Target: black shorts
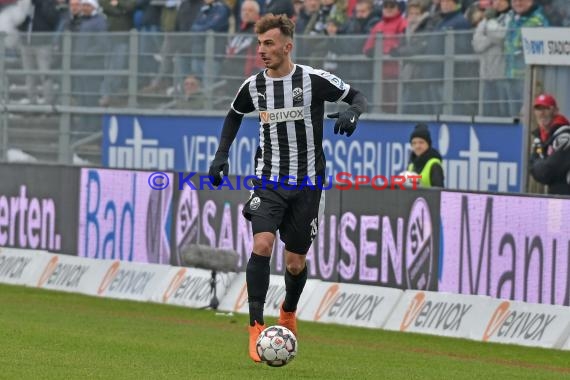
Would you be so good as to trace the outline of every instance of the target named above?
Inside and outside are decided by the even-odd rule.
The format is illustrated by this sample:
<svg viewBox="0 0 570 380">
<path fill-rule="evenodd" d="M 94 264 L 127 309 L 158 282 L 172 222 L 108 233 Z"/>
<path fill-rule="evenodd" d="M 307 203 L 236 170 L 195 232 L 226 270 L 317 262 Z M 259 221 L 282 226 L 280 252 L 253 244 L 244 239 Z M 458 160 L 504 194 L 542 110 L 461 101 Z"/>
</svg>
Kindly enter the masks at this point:
<svg viewBox="0 0 570 380">
<path fill-rule="evenodd" d="M 274 233 L 278 230 L 280 234 L 280 238 L 285 244 L 285 249 L 291 252 L 299 254 L 306 254 L 318 232 L 319 223 L 324 212 L 325 193 L 318 187 L 297 187 L 293 189 L 285 188 L 280 184 L 263 182 L 259 179 L 252 182 L 255 189 L 251 191 L 251 195 L 244 207 L 242 212 L 244 217 L 252 223 L 253 234 L 264 232 Z M 291 188 L 295 186 L 290 184 Z"/>
</svg>

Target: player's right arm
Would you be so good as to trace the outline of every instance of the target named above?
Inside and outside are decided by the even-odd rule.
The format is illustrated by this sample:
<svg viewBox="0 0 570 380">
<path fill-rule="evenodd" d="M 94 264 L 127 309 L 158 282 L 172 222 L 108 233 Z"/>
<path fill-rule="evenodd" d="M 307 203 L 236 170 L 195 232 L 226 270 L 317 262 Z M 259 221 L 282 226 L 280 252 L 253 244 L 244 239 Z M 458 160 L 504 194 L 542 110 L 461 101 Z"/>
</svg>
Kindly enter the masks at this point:
<svg viewBox="0 0 570 380">
<path fill-rule="evenodd" d="M 249 84 L 252 78 L 248 78 L 241 86 L 231 105 L 231 108 L 225 118 L 224 121 L 220 138 L 220 143 L 214 158 L 209 169 L 209 175 L 214 186 L 217 186 L 221 184 L 223 176 L 227 176 L 229 171 L 229 150 L 239 130 L 244 114 L 251 112 L 255 109 L 249 90 Z"/>
</svg>

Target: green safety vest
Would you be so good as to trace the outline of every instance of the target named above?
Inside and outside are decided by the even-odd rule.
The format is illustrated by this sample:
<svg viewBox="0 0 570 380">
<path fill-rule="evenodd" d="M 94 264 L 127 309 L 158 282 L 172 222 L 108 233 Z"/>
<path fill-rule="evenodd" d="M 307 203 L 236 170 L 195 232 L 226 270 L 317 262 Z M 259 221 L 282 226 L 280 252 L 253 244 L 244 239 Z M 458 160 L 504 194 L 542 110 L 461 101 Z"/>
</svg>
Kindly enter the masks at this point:
<svg viewBox="0 0 570 380">
<path fill-rule="evenodd" d="M 424 167 L 422 171 L 422 172 L 418 174 L 422 176 L 419 182 L 420 186 L 425 187 L 431 187 L 431 179 L 430 177 L 431 169 L 434 164 L 438 164 L 441 165 L 442 163 L 440 159 L 436 158 L 433 158 L 428 160 Z M 408 167 L 409 172 L 414 170 L 413 165 L 411 162 Z"/>
</svg>

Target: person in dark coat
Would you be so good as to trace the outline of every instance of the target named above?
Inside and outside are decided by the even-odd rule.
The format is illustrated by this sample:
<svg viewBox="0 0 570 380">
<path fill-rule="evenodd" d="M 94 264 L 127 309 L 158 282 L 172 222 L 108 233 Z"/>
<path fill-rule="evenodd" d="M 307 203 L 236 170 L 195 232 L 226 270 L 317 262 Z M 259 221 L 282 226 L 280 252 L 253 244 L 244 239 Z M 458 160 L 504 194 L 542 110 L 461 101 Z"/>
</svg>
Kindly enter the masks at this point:
<svg viewBox="0 0 570 380">
<path fill-rule="evenodd" d="M 412 152 L 410 156 L 410 161 L 407 170 L 418 174 L 421 176 L 419 183 L 421 187 L 444 187 L 444 174 L 442 164 L 442 156 L 436 149 L 432 147 L 432 142 L 429 130 L 426 124 L 421 123 L 416 125 L 410 137 Z"/>
<path fill-rule="evenodd" d="M 570 123 L 566 117 L 559 113 L 558 107 L 555 97 L 549 94 L 541 94 L 534 101 L 534 112 L 537 123 L 539 127 L 532 132 L 534 139 L 532 146 L 530 169 L 530 173 L 534 179 L 538 182 L 548 186 L 548 194 L 570 195 Z"/>
</svg>

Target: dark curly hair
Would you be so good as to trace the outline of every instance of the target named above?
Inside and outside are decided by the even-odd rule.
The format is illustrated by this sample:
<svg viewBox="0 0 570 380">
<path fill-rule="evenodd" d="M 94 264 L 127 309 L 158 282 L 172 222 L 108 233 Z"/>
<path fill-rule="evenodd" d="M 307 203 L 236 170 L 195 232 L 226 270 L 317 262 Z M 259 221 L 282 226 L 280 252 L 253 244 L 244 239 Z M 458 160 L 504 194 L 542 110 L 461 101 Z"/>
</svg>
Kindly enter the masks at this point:
<svg viewBox="0 0 570 380">
<path fill-rule="evenodd" d="M 294 35 L 295 26 L 294 22 L 290 19 L 284 14 L 278 15 L 274 15 L 270 13 L 263 16 L 256 22 L 255 27 L 255 34 L 262 34 L 272 29 L 278 28 L 283 35 L 292 39 L 293 39 Z"/>
</svg>

